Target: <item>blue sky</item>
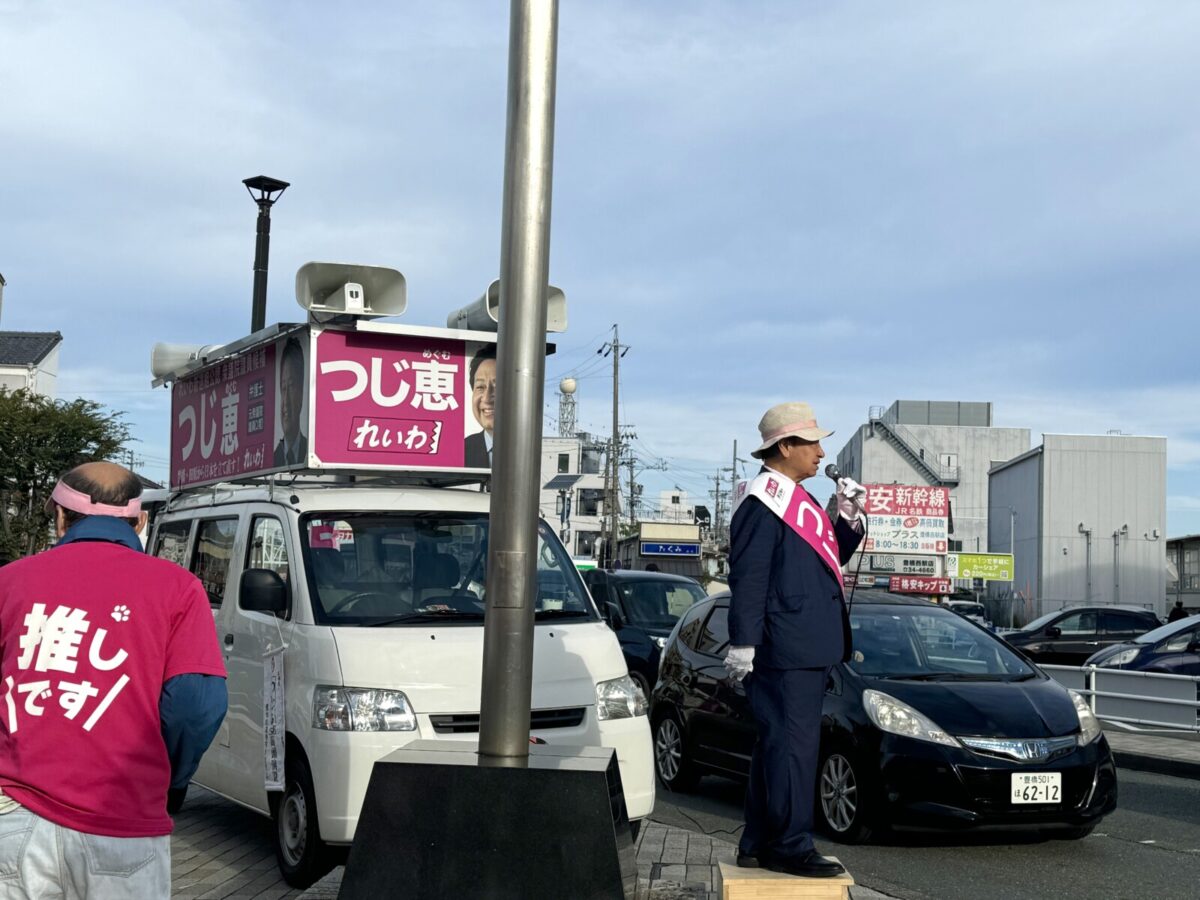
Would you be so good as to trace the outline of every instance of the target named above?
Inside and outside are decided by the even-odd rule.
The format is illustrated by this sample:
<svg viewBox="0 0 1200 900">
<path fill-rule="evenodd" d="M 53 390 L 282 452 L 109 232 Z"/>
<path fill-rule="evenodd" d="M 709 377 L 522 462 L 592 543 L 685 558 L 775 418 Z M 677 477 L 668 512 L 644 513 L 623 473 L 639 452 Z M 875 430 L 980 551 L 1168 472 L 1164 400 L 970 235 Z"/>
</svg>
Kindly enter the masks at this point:
<svg viewBox="0 0 1200 900">
<path fill-rule="evenodd" d="M 637 429 L 639 451 L 669 460 L 670 470 L 645 476 L 648 492 L 677 484 L 701 496 L 738 441 L 748 450 L 762 410 L 781 399 L 808 399 L 836 435 L 825 443 L 831 458 L 871 407 L 902 399 L 992 400 L 997 424 L 1047 432 L 1125 432 L 1168 436 L 1168 534 L 1200 532 L 1200 450 L 1197 286 L 1200 281 L 1200 128 L 1193 113 L 1200 83 L 1200 5 L 1192 3 L 636 2 L 562 2 L 551 277 L 569 296 L 571 327 L 548 366 L 547 413 L 555 413 L 557 378 L 579 372 L 580 427 L 608 433 L 611 382 L 591 361 L 615 321 L 631 350 L 623 361 L 623 420 Z M 168 394 L 149 390 L 148 353 L 154 340 L 221 343 L 249 331 L 255 208 L 239 182 L 260 172 L 293 182 L 274 212 L 268 321 L 295 321 L 294 270 L 313 258 L 392 265 L 409 278 L 409 323 L 438 324 L 498 273 L 508 3 L 357 3 L 350 11 L 315 2 L 94 3 L 0 0 L 0 270 L 9 281 L 0 328 L 64 332 L 60 397 L 83 395 L 127 412 L 150 475 L 166 476 Z"/>
</svg>

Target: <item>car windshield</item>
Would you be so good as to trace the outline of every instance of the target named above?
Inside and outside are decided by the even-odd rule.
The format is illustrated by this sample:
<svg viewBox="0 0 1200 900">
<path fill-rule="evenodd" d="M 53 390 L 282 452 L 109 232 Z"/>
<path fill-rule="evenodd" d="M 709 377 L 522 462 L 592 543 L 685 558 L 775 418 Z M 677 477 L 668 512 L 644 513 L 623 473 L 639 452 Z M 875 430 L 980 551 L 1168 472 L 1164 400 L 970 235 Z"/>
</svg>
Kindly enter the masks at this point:
<svg viewBox="0 0 1200 900">
<path fill-rule="evenodd" d="M 884 678 L 923 680 L 973 680 L 996 681 L 1021 680 L 1035 676 L 1035 670 L 1002 642 L 969 621 L 945 609 L 925 606 L 880 605 L 856 607 L 851 620 L 854 655 L 848 666 L 860 675 Z"/>
<path fill-rule="evenodd" d="M 680 616 L 691 606 L 707 596 L 704 591 L 697 583 L 664 579 L 621 580 L 615 582 L 621 597 L 630 624 L 651 628 L 671 629 Z"/>
<path fill-rule="evenodd" d="M 987 614 L 982 604 L 967 602 L 955 602 L 948 605 L 952 611 L 961 615 L 970 616 L 974 615 L 983 617 Z"/>
<path fill-rule="evenodd" d="M 1134 642 L 1142 644 L 1154 644 L 1188 628 L 1195 628 L 1200 622 L 1200 616 L 1192 616 L 1160 626 L 1133 639 Z"/>
<path fill-rule="evenodd" d="M 482 625 L 486 600 L 486 574 L 489 519 L 486 514 L 442 512 L 339 512 L 308 515 L 302 519 L 303 553 L 317 623 L 335 625 L 389 626 L 443 621 L 449 624 Z M 597 618 L 573 563 L 544 521 L 539 524 L 535 608 L 538 621 Z"/>
</svg>

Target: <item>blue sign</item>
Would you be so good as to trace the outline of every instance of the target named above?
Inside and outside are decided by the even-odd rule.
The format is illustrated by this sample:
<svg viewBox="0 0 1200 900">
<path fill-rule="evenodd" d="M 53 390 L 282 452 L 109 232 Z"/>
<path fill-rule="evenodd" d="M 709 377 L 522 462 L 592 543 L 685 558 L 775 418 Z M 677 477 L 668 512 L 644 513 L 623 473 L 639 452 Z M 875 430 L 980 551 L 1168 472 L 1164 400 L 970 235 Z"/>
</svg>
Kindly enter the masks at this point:
<svg viewBox="0 0 1200 900">
<path fill-rule="evenodd" d="M 640 542 L 640 555 L 645 556 L 668 556 L 697 557 L 701 556 L 699 544 L 683 543 Z"/>
</svg>

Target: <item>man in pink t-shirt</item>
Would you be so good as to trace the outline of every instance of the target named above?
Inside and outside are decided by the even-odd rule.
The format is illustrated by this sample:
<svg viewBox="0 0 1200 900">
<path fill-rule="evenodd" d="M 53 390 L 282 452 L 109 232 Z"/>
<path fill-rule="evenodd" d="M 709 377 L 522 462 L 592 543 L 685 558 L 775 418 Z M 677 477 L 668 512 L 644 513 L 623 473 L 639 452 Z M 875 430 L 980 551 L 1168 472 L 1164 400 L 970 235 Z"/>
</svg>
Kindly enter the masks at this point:
<svg viewBox="0 0 1200 900">
<path fill-rule="evenodd" d="M 0 870 L 7 886 L 20 884 L 26 896 L 166 897 L 170 894 L 169 797 L 178 802 L 226 710 L 225 672 L 207 596 L 199 581 L 180 566 L 144 554 L 138 535 L 147 521 L 140 508 L 141 484 L 132 472 L 111 463 L 87 463 L 63 475 L 48 504 L 60 539 L 54 549 L 0 568 L 0 833 Z"/>
</svg>

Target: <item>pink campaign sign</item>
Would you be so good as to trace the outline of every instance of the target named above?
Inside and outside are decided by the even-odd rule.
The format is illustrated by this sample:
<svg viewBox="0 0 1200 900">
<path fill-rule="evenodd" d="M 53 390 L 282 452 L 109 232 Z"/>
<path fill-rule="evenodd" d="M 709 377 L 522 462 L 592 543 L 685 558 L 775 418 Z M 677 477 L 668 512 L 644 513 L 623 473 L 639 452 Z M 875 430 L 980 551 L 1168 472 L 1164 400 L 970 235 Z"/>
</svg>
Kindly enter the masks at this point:
<svg viewBox="0 0 1200 900">
<path fill-rule="evenodd" d="M 172 389 L 170 485 L 175 488 L 236 478 L 272 467 L 272 441 L 274 433 L 274 377 L 275 346 L 268 345 L 210 367 L 176 382 Z"/>
<path fill-rule="evenodd" d="M 465 342 L 458 340 L 387 333 L 324 331 L 317 337 L 315 365 L 315 453 L 323 465 L 372 467 L 391 466 L 406 468 L 458 468 L 464 465 L 465 408 L 467 360 Z"/>
</svg>

